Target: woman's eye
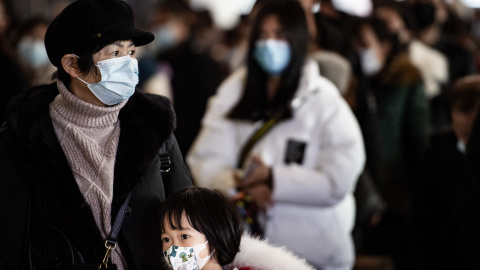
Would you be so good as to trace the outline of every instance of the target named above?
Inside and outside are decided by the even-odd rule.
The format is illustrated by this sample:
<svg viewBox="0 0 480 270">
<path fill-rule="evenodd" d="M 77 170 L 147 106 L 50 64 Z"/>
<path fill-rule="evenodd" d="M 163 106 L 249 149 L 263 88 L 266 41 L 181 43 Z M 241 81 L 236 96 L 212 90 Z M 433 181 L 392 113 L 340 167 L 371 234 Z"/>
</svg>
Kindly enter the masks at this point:
<svg viewBox="0 0 480 270">
<path fill-rule="evenodd" d="M 190 237 L 188 236 L 190 235 L 183 234 L 182 236 L 181 234 L 181 239 L 184 240 L 185 240 Z"/>
<path fill-rule="evenodd" d="M 111 54 L 114 56 L 118 56 L 119 52 L 120 51 L 115 51 Z"/>
<path fill-rule="evenodd" d="M 164 243 L 166 243 L 170 242 L 170 239 L 165 237 L 165 238 L 162 239 L 163 244 Z"/>
<path fill-rule="evenodd" d="M 136 50 L 135 52 L 135 50 L 131 50 L 129 53 L 129 55 L 135 55 Z"/>
</svg>

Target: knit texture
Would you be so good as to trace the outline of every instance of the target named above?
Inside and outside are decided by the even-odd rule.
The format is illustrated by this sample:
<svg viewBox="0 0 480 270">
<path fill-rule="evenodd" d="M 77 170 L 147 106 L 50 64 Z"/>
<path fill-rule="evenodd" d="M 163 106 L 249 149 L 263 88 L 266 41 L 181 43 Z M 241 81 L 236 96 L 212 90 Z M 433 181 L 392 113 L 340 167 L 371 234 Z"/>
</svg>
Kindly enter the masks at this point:
<svg viewBox="0 0 480 270">
<path fill-rule="evenodd" d="M 120 122 L 118 117 L 120 110 L 126 103 L 125 101 L 111 107 L 100 107 L 83 101 L 70 92 L 60 80 L 57 84 L 60 93 L 50 105 L 49 109 L 56 135 L 72 170 L 75 179 L 80 191 L 92 210 L 98 228 L 105 240 L 111 229 L 111 209 L 113 194 L 114 167 L 120 132 Z M 111 258 L 120 270 L 125 268 L 126 263 L 117 244 Z"/>
</svg>

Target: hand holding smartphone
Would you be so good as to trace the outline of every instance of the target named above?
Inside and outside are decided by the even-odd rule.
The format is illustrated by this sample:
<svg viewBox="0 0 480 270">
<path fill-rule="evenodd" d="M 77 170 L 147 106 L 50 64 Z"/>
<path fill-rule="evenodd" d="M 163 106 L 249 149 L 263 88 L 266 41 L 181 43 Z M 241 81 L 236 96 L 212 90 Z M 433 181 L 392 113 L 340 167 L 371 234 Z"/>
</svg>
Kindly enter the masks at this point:
<svg viewBox="0 0 480 270">
<path fill-rule="evenodd" d="M 253 161 L 248 168 L 244 174 L 243 178 L 243 182 L 245 182 L 250 176 L 253 172 L 258 166 L 258 163 L 254 161 Z"/>
</svg>

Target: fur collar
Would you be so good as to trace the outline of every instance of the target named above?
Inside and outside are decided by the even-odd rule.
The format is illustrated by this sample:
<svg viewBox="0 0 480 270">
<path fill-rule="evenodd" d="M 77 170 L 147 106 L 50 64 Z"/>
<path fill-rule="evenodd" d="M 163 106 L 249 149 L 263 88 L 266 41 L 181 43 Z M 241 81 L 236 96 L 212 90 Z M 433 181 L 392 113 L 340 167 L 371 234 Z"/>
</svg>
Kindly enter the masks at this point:
<svg viewBox="0 0 480 270">
<path fill-rule="evenodd" d="M 413 64 L 406 53 L 401 53 L 393 58 L 391 62 L 385 70 L 384 72 L 380 73 L 381 83 L 384 85 L 408 85 L 417 83 L 422 81 L 421 73 Z"/>
<path fill-rule="evenodd" d="M 298 257 L 289 251 L 284 247 L 275 246 L 268 242 L 268 241 L 253 237 L 246 233 L 242 236 L 240 250 L 231 264 L 225 267 L 226 269 L 245 268 L 263 270 L 293 269 L 300 270 L 314 270 L 314 268 L 303 259 Z"/>
<path fill-rule="evenodd" d="M 49 113 L 49 105 L 59 93 L 56 83 L 48 85 L 44 85 L 32 88 L 23 92 L 12 101 L 9 107 L 8 124 L 9 129 L 26 176 L 31 185 L 44 192 L 64 211 L 70 214 L 74 221 L 82 221 L 81 224 L 85 224 L 85 230 L 93 235 L 99 236 L 93 216 L 77 186 L 67 160 L 55 134 L 54 128 Z M 114 193 L 112 207 L 112 217 L 116 214 L 131 188 L 140 180 L 143 172 L 150 164 L 158 152 L 163 142 L 167 140 L 174 128 L 174 114 L 169 101 L 163 97 L 136 92 L 121 110 L 119 115 L 121 130 L 114 172 Z"/>
</svg>

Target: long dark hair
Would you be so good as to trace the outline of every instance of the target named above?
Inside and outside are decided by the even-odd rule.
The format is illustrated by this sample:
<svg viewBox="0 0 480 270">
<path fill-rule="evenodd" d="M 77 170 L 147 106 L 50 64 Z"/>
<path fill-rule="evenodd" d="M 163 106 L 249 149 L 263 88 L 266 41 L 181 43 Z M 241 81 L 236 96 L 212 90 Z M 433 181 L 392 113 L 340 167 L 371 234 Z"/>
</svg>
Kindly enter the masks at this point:
<svg viewBox="0 0 480 270">
<path fill-rule="evenodd" d="M 247 67 L 248 69 L 242 97 L 229 113 L 227 118 L 240 120 L 255 121 L 281 112 L 280 119 L 289 119 L 292 115 L 289 103 L 297 90 L 301 74 L 301 70 L 307 53 L 309 38 L 308 30 L 304 11 L 298 1 L 294 0 L 272 0 L 268 1 L 262 1 L 252 27 L 250 37 L 249 48 L 247 58 Z M 263 22 L 269 15 L 276 15 L 291 49 L 291 59 L 289 65 L 282 74 L 278 88 L 274 98 L 269 102 L 267 98 L 267 73 L 262 69 L 253 56 L 255 45 L 260 35 L 260 29 Z"/>
</svg>

